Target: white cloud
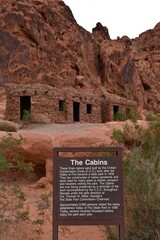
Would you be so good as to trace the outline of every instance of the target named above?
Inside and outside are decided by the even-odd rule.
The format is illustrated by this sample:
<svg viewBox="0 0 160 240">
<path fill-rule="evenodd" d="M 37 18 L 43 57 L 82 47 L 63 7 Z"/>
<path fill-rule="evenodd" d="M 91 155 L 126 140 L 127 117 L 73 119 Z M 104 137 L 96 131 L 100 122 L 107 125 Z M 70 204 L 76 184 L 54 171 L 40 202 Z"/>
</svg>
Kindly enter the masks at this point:
<svg viewBox="0 0 160 240">
<path fill-rule="evenodd" d="M 105 26 L 108 28 L 111 38 L 115 38 L 118 36 L 128 35 L 131 38 L 137 37 L 141 33 L 149 29 L 154 27 L 160 20 L 160 15 L 159 11 L 160 7 L 160 0 L 63 0 L 71 9 L 77 22 L 87 30 L 92 32 L 92 28 L 94 28 L 97 22 L 101 22 Z"/>
</svg>

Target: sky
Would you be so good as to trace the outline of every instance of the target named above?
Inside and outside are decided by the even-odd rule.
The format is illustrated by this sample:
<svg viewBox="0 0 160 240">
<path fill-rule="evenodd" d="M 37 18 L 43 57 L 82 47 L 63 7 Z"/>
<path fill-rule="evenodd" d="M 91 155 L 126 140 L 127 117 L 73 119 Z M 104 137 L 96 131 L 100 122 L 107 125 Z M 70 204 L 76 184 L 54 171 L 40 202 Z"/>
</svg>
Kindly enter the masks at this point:
<svg viewBox="0 0 160 240">
<path fill-rule="evenodd" d="M 130 38 L 134 38 L 139 36 L 143 32 L 150 29 L 153 29 L 158 22 L 160 22 L 160 0 L 63 0 L 65 4 L 69 6 L 78 24 L 87 30 L 92 32 L 92 27 L 93 29 L 98 21 L 104 26 L 108 28 L 111 39 L 116 39 L 118 35 L 120 37 L 126 35 Z"/>
</svg>

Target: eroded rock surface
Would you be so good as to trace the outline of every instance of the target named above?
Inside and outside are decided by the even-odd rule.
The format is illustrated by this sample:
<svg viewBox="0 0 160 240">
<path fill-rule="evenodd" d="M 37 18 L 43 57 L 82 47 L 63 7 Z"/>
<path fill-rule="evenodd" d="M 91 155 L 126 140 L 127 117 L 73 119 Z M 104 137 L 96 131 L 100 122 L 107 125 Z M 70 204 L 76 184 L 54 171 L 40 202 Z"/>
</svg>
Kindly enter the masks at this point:
<svg viewBox="0 0 160 240">
<path fill-rule="evenodd" d="M 70 9 L 65 4 L 63 1 L 16 1 L 12 0 L 8 3 L 3 2 L 2 5 L 0 20 L 0 51 L 1 55 L 0 62 L 0 69 L 1 83 L 38 83 L 48 84 L 60 88 L 67 84 L 67 85 L 75 86 L 75 78 L 77 75 L 81 75 L 95 78 L 97 74 L 95 63 L 96 63 L 96 42 L 92 39 L 91 34 L 78 25 L 75 20 Z"/>
<path fill-rule="evenodd" d="M 160 23 L 156 25 L 154 29 L 145 32 L 139 35 L 139 37 L 134 39 L 129 39 L 126 35 L 116 40 L 105 40 L 101 43 L 100 50 L 100 57 L 102 69 L 102 73 L 101 78 L 102 84 L 108 92 L 115 93 L 129 99 L 133 99 L 137 101 L 140 109 L 144 109 L 156 111 L 159 111 L 159 101 L 160 97 L 159 92 L 160 70 L 160 47 L 159 43 L 160 31 Z"/>
<path fill-rule="evenodd" d="M 90 33 L 77 24 L 71 11 L 67 5 L 62 1 L 56 0 L 23 0 L 19 1 L 13 0 L 7 1 L 1 0 L 0 14 L 0 81 L 1 87 L 8 83 L 25 84 L 32 84 L 37 83 L 46 84 L 60 88 L 64 86 L 71 86 L 80 89 L 81 88 L 101 94 L 106 91 L 138 102 L 139 110 L 151 110 L 159 112 L 160 94 L 159 96 L 160 68 L 160 23 L 157 24 L 154 29 L 149 30 L 141 34 L 136 39 L 130 39 L 126 36 L 111 41 L 107 27 L 103 26 L 98 22 L 92 33 Z"/>
<path fill-rule="evenodd" d="M 22 136 L 24 140 L 22 144 L 22 151 L 25 162 L 32 162 L 35 166 L 35 170 L 40 171 L 43 169 L 43 174 L 41 172 L 37 172 L 40 179 L 40 183 L 45 185 L 52 183 L 53 179 L 53 149 L 56 147 L 104 147 L 111 146 L 112 138 L 111 140 L 112 133 L 114 128 L 122 129 L 127 122 L 109 122 L 111 123 L 99 124 L 64 124 L 62 129 L 65 131 L 60 131 L 61 124 L 47 124 L 38 128 L 37 127 L 29 129 L 23 129 L 11 134 L 15 137 Z M 139 124 L 145 127 L 147 123 L 144 121 L 140 121 Z M 6 134 L 5 132 L 0 132 L 0 138 Z M 132 124 L 129 121 L 128 124 Z"/>
</svg>

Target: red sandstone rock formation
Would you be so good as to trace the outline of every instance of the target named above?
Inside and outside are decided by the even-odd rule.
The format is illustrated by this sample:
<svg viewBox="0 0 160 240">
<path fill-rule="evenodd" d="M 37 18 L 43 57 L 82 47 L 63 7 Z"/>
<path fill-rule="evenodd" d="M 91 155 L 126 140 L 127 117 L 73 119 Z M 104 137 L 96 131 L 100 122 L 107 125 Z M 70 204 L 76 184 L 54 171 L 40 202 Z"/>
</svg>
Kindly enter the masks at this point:
<svg viewBox="0 0 160 240">
<path fill-rule="evenodd" d="M 37 83 L 46 84 L 60 88 L 64 86 L 69 86 L 91 90 L 100 94 L 106 91 L 138 102 L 140 109 L 153 110 L 159 113 L 160 94 L 159 96 L 160 66 L 160 46 L 159 42 L 160 34 L 160 23 L 156 25 L 154 29 L 142 33 L 138 38 L 130 39 L 126 36 L 111 41 L 107 28 L 98 23 L 91 34 L 77 24 L 71 11 L 67 5 L 62 1 L 56 0 L 23 0 L 19 1 L 13 0 L 7 1 L 1 0 L 0 13 L 0 83 L 2 87 L 4 84 L 13 83 L 20 84 Z"/>
<path fill-rule="evenodd" d="M 102 71 L 101 80 L 103 85 L 107 91 L 123 96 L 129 99 L 133 99 L 137 101 L 141 109 L 145 109 L 149 110 L 158 111 L 160 110 L 159 103 L 160 97 L 159 92 L 160 70 L 160 47 L 159 43 L 160 31 L 160 23 L 155 26 L 154 30 L 149 30 L 143 33 L 137 38 L 131 40 L 126 36 L 119 38 L 116 40 L 107 40 L 103 41 L 101 45 L 100 56 Z"/>
<path fill-rule="evenodd" d="M 18 1 L 12 0 L 8 3 L 3 3 L 2 5 L 0 19 L 0 51 L 1 55 L 0 62 L 0 75 L 1 83 L 32 83 L 40 83 L 52 85 L 60 88 L 67 85 L 75 86 L 75 79 L 77 75 L 87 76 L 96 80 L 97 73 L 96 64 L 96 42 L 92 39 L 91 34 L 78 25 L 75 20 L 70 9 L 65 5 L 63 1 L 40 1 L 26 0 Z"/>
<path fill-rule="evenodd" d="M 32 162 L 36 167 L 37 172 L 41 182 L 45 185 L 52 182 L 53 178 L 53 148 L 58 147 L 89 147 L 87 146 L 94 147 L 99 147 L 110 146 L 112 141 L 111 137 L 114 128 L 121 129 L 125 126 L 126 122 L 111 122 L 103 124 L 94 124 L 88 125 L 90 124 L 82 125 L 84 124 L 63 125 L 63 133 L 61 128 L 56 125 L 42 125 L 38 127 L 33 127 L 28 130 L 23 129 L 11 134 L 15 137 L 17 137 L 20 135 L 23 137 L 24 141 L 22 144 L 22 149 L 23 157 L 24 161 L 28 162 Z M 139 125 L 146 127 L 147 123 L 144 121 L 138 121 Z M 5 132 L 0 132 L 0 138 L 6 134 Z M 129 120 L 127 124 L 132 124 Z"/>
<path fill-rule="evenodd" d="M 102 24 L 98 22 L 96 25 L 96 27 L 92 29 L 92 35 L 94 35 L 94 36 L 100 43 L 107 39 L 110 40 L 109 32 L 108 31 L 107 27 L 103 26 Z"/>
</svg>

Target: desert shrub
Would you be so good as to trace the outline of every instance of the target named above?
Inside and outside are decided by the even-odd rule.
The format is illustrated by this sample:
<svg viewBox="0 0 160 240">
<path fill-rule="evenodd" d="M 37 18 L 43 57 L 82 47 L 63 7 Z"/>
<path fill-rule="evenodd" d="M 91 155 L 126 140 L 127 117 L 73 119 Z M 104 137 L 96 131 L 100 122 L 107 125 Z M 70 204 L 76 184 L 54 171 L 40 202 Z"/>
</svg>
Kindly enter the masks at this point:
<svg viewBox="0 0 160 240">
<path fill-rule="evenodd" d="M 30 111 L 24 110 L 23 117 L 22 119 L 25 124 L 30 124 L 28 123 L 34 122 L 34 117 Z"/>
<path fill-rule="evenodd" d="M 126 114 L 126 121 L 128 119 L 132 121 L 134 123 L 136 123 L 138 119 L 138 115 L 136 114 L 137 113 L 131 110 L 129 111 L 127 111 Z"/>
<path fill-rule="evenodd" d="M 126 117 L 124 113 L 119 110 L 119 111 L 116 112 L 114 116 L 114 120 L 117 121 L 125 121 L 126 119 Z"/>
<path fill-rule="evenodd" d="M 121 121 L 130 120 L 134 123 L 136 123 L 138 118 L 137 114 L 133 111 L 132 110 L 128 111 L 125 113 L 123 113 L 123 112 L 119 110 L 119 111 L 115 113 L 114 120 L 117 121 Z"/>
<path fill-rule="evenodd" d="M 20 134 L 17 138 L 15 137 L 10 133 L 7 134 L 1 137 L 0 142 L 0 179 L 4 179 L 4 180 L 10 177 L 12 177 L 18 175 L 21 171 L 29 177 L 33 176 L 34 174 L 34 168 L 32 163 L 25 163 L 23 160 L 21 145 L 24 140 L 22 136 Z"/>
<path fill-rule="evenodd" d="M 146 117 L 145 116 L 146 121 L 156 121 L 158 116 L 158 115 L 152 112 L 152 111 L 148 111 L 150 112 L 147 112 Z"/>
<path fill-rule="evenodd" d="M 51 221 L 50 217 L 51 205 L 50 206 L 51 200 L 51 193 L 38 195 L 32 193 L 32 194 L 22 190 L 18 185 L 8 184 L 1 184 L 0 187 L 0 240 L 13 239 L 24 239 L 31 240 L 40 239 L 40 235 L 43 234 L 43 226 L 49 221 Z"/>
<path fill-rule="evenodd" d="M 136 124 L 132 125 L 130 125 L 126 123 L 123 129 L 123 130 L 118 129 L 114 129 L 112 133 L 112 144 L 115 145 L 120 144 L 122 146 L 127 148 L 128 149 L 133 149 L 135 147 L 140 145 L 142 140 L 143 130 L 140 126 Z"/>
<path fill-rule="evenodd" d="M 130 163 L 128 167 L 128 171 L 126 171 L 125 176 L 125 195 L 126 217 L 126 239 L 133 239 L 142 240 L 140 239 L 148 240 L 153 239 L 151 240 L 156 240 L 160 239 L 160 208 L 159 204 L 160 200 L 160 173 L 158 170 L 157 163 L 159 166 L 160 160 L 160 156 L 153 156 L 150 158 L 145 158 L 143 152 L 142 148 L 138 148 L 131 152 L 130 157 Z"/>
<path fill-rule="evenodd" d="M 37 194 L 29 193 L 23 190 L 17 182 L 11 180 L 22 172 L 24 177 L 27 176 L 30 180 L 34 175 L 34 169 L 32 163 L 24 163 L 23 158 L 21 144 L 24 140 L 21 136 L 15 138 L 10 132 L 0 139 L 0 240 L 15 239 L 28 239 L 26 240 L 38 239 L 43 230 L 43 226 L 45 222 L 49 220 L 50 202 L 51 194 L 43 194 L 38 196 Z M 25 233 L 25 229 L 32 229 L 31 234 Z"/>
<path fill-rule="evenodd" d="M 118 230 L 119 232 L 118 226 L 115 226 L 109 225 L 105 227 L 106 237 L 107 235 L 107 240 L 118 240 L 119 239 L 119 235 Z"/>
<path fill-rule="evenodd" d="M 0 121 L 0 131 L 12 132 L 16 132 L 17 131 L 16 126 L 9 122 L 5 121 Z"/>
<path fill-rule="evenodd" d="M 124 145 L 131 151 L 127 151 L 127 154 L 124 154 L 123 168 L 124 176 L 124 193 L 125 208 L 126 230 L 126 240 L 156 240 L 160 239 L 160 173 L 160 119 L 150 124 L 148 128 L 142 130 L 140 127 L 137 133 L 137 125 L 135 129 L 125 126 L 123 130 L 117 130 L 115 135 L 115 129 L 114 131 L 113 138 L 115 138 L 116 142 Z M 132 146 L 128 144 L 128 139 L 126 142 L 125 137 L 130 140 L 130 129 L 132 136 L 138 136 L 139 140 L 138 146 L 137 143 L 137 139 Z M 114 239 L 115 235 L 113 231 L 112 231 L 110 239 Z"/>
<path fill-rule="evenodd" d="M 50 123 L 50 119 L 46 116 L 44 115 L 40 115 L 35 117 L 30 111 L 25 110 L 23 116 L 23 118 L 22 119 L 24 124 L 29 125 L 27 124 L 32 123 L 43 124 Z"/>
</svg>

